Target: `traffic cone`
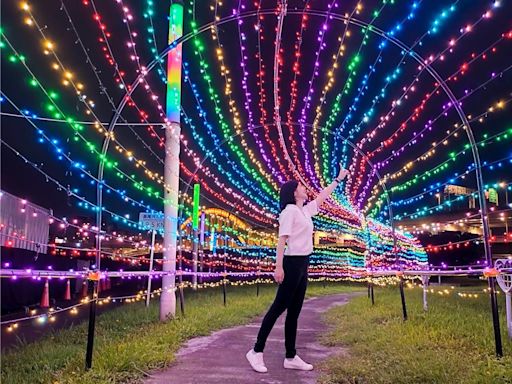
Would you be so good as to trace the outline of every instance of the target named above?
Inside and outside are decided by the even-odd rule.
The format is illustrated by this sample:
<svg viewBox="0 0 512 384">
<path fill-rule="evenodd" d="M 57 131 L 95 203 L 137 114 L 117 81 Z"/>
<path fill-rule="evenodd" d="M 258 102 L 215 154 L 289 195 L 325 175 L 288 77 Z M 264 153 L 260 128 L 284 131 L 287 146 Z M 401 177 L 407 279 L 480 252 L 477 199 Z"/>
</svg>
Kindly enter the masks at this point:
<svg viewBox="0 0 512 384">
<path fill-rule="evenodd" d="M 68 279 L 67 278 L 66 289 L 64 300 L 68 301 L 71 300 L 71 295 L 70 280 Z"/>
<path fill-rule="evenodd" d="M 43 293 L 41 298 L 40 307 L 43 308 L 49 308 L 49 283 L 47 279 L 44 286 Z"/>
</svg>

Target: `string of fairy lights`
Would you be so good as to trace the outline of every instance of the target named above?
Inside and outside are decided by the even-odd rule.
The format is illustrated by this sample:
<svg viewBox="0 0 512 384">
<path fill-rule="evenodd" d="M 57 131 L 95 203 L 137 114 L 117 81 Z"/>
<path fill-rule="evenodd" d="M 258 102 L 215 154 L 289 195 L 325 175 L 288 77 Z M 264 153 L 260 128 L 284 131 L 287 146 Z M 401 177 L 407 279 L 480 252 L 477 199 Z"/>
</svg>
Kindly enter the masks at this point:
<svg viewBox="0 0 512 384">
<path fill-rule="evenodd" d="M 381 5 L 371 13 L 372 17 L 369 23 L 370 27 L 365 29 L 363 34 L 363 38 L 356 52 L 351 57 L 348 63 L 347 68 L 349 74 L 341 90 L 337 95 L 331 110 L 327 115 L 329 118 L 325 124 L 327 129 L 331 129 L 337 115 L 340 110 L 340 106 L 343 96 L 349 93 L 352 88 L 354 81 L 360 67 L 362 49 L 367 45 L 370 38 L 371 25 L 378 19 L 386 5 L 390 4 L 394 4 L 394 1 L 389 2 L 383 0 Z M 339 151 L 339 144 L 338 136 L 334 134 L 334 145 L 332 150 L 333 154 Z M 346 151 L 346 143 L 342 147 L 342 151 Z M 362 7 L 360 3 L 357 5 L 359 12 Z M 320 169 L 319 165 L 315 164 L 318 173 Z M 353 139 L 349 132 L 348 138 Z M 336 167 L 331 165 L 331 168 L 335 169 Z M 350 114 L 352 108 L 348 110 Z M 328 148 L 326 148 L 328 153 L 330 152 Z M 335 161 L 334 156 L 331 161 Z"/>
<path fill-rule="evenodd" d="M 443 78 L 449 85 L 467 84 L 467 89 L 457 100 L 467 106 L 509 75 L 510 64 L 494 64 L 510 47 L 512 31 L 505 30 L 468 54 L 462 51 L 469 38 L 486 30 L 502 9 L 499 2 L 480 6 L 479 14 L 457 19 L 464 8 L 459 0 L 436 7 L 430 14 L 422 0 L 402 4 L 393 0 L 384 0 L 369 8 L 361 1 L 348 10 L 339 0 L 323 1 L 321 18 L 307 13 L 321 6 L 316 0 L 301 2 L 302 15 L 286 15 L 283 33 L 293 39 L 280 42 L 277 60 L 278 104 L 286 129 L 284 141 L 277 139 L 272 89 L 273 59 L 266 54 L 274 40 L 276 16 L 283 13 L 286 2 L 267 3 L 247 0 L 197 2 L 185 1 L 185 29 L 196 34 L 183 45 L 181 125 L 181 187 L 194 182 L 201 186 L 205 223 L 202 267 L 213 273 L 251 273 L 252 279 L 230 280 L 233 285 L 272 281 L 253 277 L 273 270 L 278 191 L 281 184 L 298 172 L 309 184 L 310 190 L 318 191 L 332 180 L 340 161 L 351 170 L 351 176 L 314 222 L 324 244 L 317 239 L 310 270 L 325 279 L 359 279 L 367 268 L 397 267 L 418 270 L 428 267 L 427 252 L 462 247 L 481 238 L 423 248 L 412 229 L 392 228 L 391 220 L 426 218 L 465 199 L 475 198 L 475 194 L 445 200 L 442 204 L 421 203 L 447 186 L 469 178 L 476 169 L 468 158 L 471 147 L 463 143 L 465 126 L 453 122 L 454 105 L 443 101 L 440 85 L 425 76 L 428 64 L 455 63 Z M 68 58 L 69 38 L 55 39 L 58 20 L 42 23 L 44 9 L 37 3 L 22 2 L 18 6 L 19 19 L 9 21 L 1 31 L 0 50 L 8 69 L 23 74 L 23 90 L 40 103 L 24 107 L 13 89 L 1 89 L 2 117 L 32 128 L 36 138 L 52 155 L 41 166 L 28 150 L 3 139 L 1 144 L 84 210 L 94 212 L 100 209 L 89 193 L 98 187 L 114 198 L 101 208 L 112 221 L 122 224 L 127 231 L 112 233 L 52 215 L 54 225 L 74 228 L 77 236 L 87 239 L 87 246 L 47 243 L 54 255 L 94 256 L 94 239 L 115 240 L 124 246 L 101 251 L 101 256 L 139 266 L 147 265 L 150 248 L 136 219 L 136 211 L 161 212 L 165 185 L 162 169 L 164 140 L 162 128 L 169 126 L 161 93 L 167 80 L 164 59 L 159 59 L 162 18 L 160 5 L 151 0 L 136 4 L 128 0 L 104 2 L 85 0 L 78 5 L 91 26 L 91 38 L 83 39 L 85 31 L 73 20 L 73 9 L 61 0 L 55 1 L 73 39 L 73 49 L 82 54 L 84 65 Z M 470 123 L 479 123 L 475 131 L 479 148 L 494 148 L 511 143 L 512 131 L 505 121 L 490 127 L 490 122 L 502 118 L 512 98 L 509 94 L 494 94 L 482 105 L 466 112 Z M 397 63 L 387 67 L 388 42 L 372 33 L 373 26 L 389 23 L 390 14 L 395 14 L 385 30 L 388 36 L 401 37 L 416 25 L 411 49 L 417 50 L 434 43 L 424 65 L 417 65 L 412 82 L 406 77 L 410 52 L 399 52 Z M 192 197 L 180 190 L 181 255 L 177 256 L 185 274 L 192 270 Z M 115 100 L 124 96 L 141 73 L 140 91 L 131 94 L 119 118 L 138 145 L 111 130 L 103 111 L 116 108 Z M 509 154 L 505 157 L 484 159 L 483 170 L 489 174 L 512 164 Z M 221 28 L 215 23 L 202 34 L 197 33 L 204 21 L 219 21 L 228 15 L 234 16 L 232 24 Z M 64 179 L 52 171 L 52 163 L 63 161 L 75 171 Z M 394 217 L 388 217 L 385 183 L 393 197 Z M 333 19 L 337 15 L 366 21 L 365 27 Z M 101 181 L 94 173 L 100 160 L 106 167 L 106 176 Z M 18 39 L 15 28 L 31 31 L 31 41 Z M 492 63 L 491 74 L 477 77 L 478 67 Z M 113 142 L 107 155 L 100 150 L 104 139 Z M 281 153 L 290 148 L 294 170 Z M 9 241 L 23 240 L 23 233 L 8 233 Z M 417 156 L 417 147 L 430 141 L 432 145 Z M 158 60 L 153 73 L 146 70 L 152 59 Z M 218 286 L 217 281 L 204 283 L 203 287 Z M 67 106 L 70 100 L 77 106 L 75 112 Z M 206 213 L 215 207 L 225 213 Z M 377 180 L 377 171 L 383 171 L 383 180 Z M 247 228 L 228 216 L 237 216 Z M 346 136 L 359 152 L 341 138 Z M 123 29 L 114 29 L 121 21 Z"/>
<path fill-rule="evenodd" d="M 427 95 L 419 106 L 414 109 L 415 112 L 399 125 L 402 132 L 407 126 L 407 122 L 411 119 L 416 119 L 418 115 L 424 108 L 422 105 L 433 96 L 439 93 L 438 92 L 439 84 L 436 84 L 434 90 Z M 407 144 L 397 150 L 394 150 L 393 156 L 383 161 L 383 165 L 388 165 L 389 160 L 397 155 L 402 153 L 406 147 L 411 147 L 411 143 L 415 144 L 420 141 L 419 136 L 424 134 L 425 129 L 432 130 L 432 120 L 429 120 L 429 124 Z M 508 33 L 504 33 L 500 39 L 486 49 L 479 55 L 473 53 L 471 59 L 475 61 L 477 57 L 481 57 L 485 60 L 487 57 L 488 51 L 495 54 L 497 44 L 508 37 Z M 491 18 L 492 14 L 487 12 L 473 24 L 469 25 L 461 29 L 462 33 L 458 39 L 460 39 L 467 34 L 474 31 L 475 26 L 479 24 L 483 20 Z M 445 50 L 429 60 L 432 62 L 442 57 L 444 61 L 444 54 L 447 52 L 453 53 L 456 40 L 452 39 Z M 467 70 L 469 64 L 466 61 L 458 70 L 448 77 L 448 80 L 458 80 L 457 74 L 466 70 Z M 443 111 L 434 119 L 434 121 L 445 115 L 447 107 L 449 110 L 453 107 L 450 102 L 448 105 L 443 107 Z M 499 78 L 504 73 L 500 73 L 500 76 L 496 76 L 496 73 L 492 73 L 491 78 L 484 83 L 486 83 Z M 387 116 L 382 118 L 383 121 L 377 128 L 385 126 L 388 120 Z M 417 86 L 416 82 L 412 82 L 409 86 L 411 90 Z M 387 140 L 391 140 L 391 142 L 385 141 L 386 146 L 392 143 L 392 138 Z M 372 137 L 374 133 L 372 132 L 367 136 Z M 462 97 L 461 101 L 463 101 L 466 95 Z M 398 104 L 394 102 L 393 108 Z M 402 100 L 401 96 L 398 100 Z M 382 150 L 378 148 L 377 151 Z M 469 93 L 467 90 L 465 93 Z M 476 90 L 471 91 L 475 92 Z"/>
<path fill-rule="evenodd" d="M 51 307 L 47 309 L 31 309 L 27 316 L 19 318 L 2 321 L 0 324 L 5 332 L 10 333 L 16 332 L 23 326 L 43 326 L 49 324 L 55 323 L 59 316 L 65 316 L 69 314 L 73 317 L 78 315 L 81 307 L 88 305 L 92 301 L 96 301 L 97 305 L 102 306 L 106 306 L 110 304 L 128 304 L 139 303 L 145 301 L 148 291 L 146 290 L 141 290 L 135 294 L 131 295 L 99 297 L 99 293 L 93 297 L 85 296 L 78 303 L 63 307 Z M 487 296 L 490 293 L 488 288 L 468 290 L 467 289 L 459 290 L 454 286 L 445 287 L 430 287 L 419 284 L 417 276 L 405 276 L 406 281 L 405 288 L 412 290 L 418 287 L 429 293 L 439 297 L 448 297 L 452 296 L 461 299 L 476 299 Z M 219 281 L 207 282 L 199 283 L 194 286 L 197 289 L 205 289 L 219 287 L 224 285 L 237 286 L 243 286 L 261 284 L 271 284 L 274 280 L 258 276 L 255 280 L 236 281 L 232 281 L 224 275 Z M 374 285 L 384 287 L 391 285 L 395 285 L 398 280 L 397 276 L 380 276 L 367 279 Z M 359 280 L 351 278 L 321 277 L 309 277 L 310 282 L 331 282 L 348 281 L 353 282 Z M 178 284 L 175 289 L 179 289 L 192 288 L 193 284 L 189 281 Z M 150 292 L 150 299 L 158 298 L 162 292 L 162 287 Z M 106 287 L 111 283 L 105 282 Z"/>
<path fill-rule="evenodd" d="M 432 130 L 432 124 L 446 116 L 446 110 L 452 107 L 451 105 L 447 105 L 435 118 L 430 120 L 421 131 L 417 133 L 405 144 L 384 160 L 382 164 L 386 165 L 390 163 L 390 161 L 405 152 L 406 149 L 411 147 L 419 141 L 424 135 L 426 131 Z M 427 160 L 429 158 L 435 153 L 435 148 L 441 144 L 448 145 L 448 140 L 451 136 L 458 137 L 459 135 L 458 131 L 463 127 L 458 125 L 454 131 L 447 131 L 447 136 L 436 143 L 433 143 L 433 148 L 426 153 L 411 162 L 408 162 L 404 168 L 409 169 L 416 162 Z M 486 87 L 489 83 L 502 77 L 510 68 L 509 66 L 499 73 L 493 72 L 491 78 L 470 91 L 466 91 L 464 96 L 460 100 L 460 102 L 479 90 Z M 479 57 L 485 57 L 486 50 L 493 52 L 496 52 L 496 46 L 503 39 L 501 39 L 478 55 L 473 54 L 474 60 Z M 470 115 L 470 123 L 477 121 L 482 123 L 485 117 L 488 117 L 489 109 L 488 111 L 483 112 L 475 118 Z M 506 100 L 500 100 L 495 103 L 497 108 L 504 109 L 508 101 Z M 392 175 L 384 175 L 385 180 L 389 177 L 395 179 L 402 174 L 399 170 Z M 392 136 L 397 137 L 401 130 L 397 130 Z M 494 105 L 488 108 L 494 111 Z M 365 189 L 370 185 L 367 182 Z M 460 70 L 456 72 L 457 74 Z"/>
<path fill-rule="evenodd" d="M 202 169 L 206 175 L 214 179 L 215 184 L 219 186 L 221 190 L 226 190 L 226 186 L 222 183 L 206 169 Z M 132 57 L 138 58 L 137 51 L 135 49 L 136 44 L 131 34 L 138 35 L 134 32 L 130 34 L 130 40 L 127 44 L 127 46 L 132 47 L 134 55 Z M 254 210 L 258 208 L 250 203 L 249 201 L 245 200 L 243 205 L 237 206 L 237 209 L 250 216 L 249 212 L 244 210 L 243 206 L 247 205 Z M 187 146 L 186 140 L 184 140 L 185 152 L 192 158 L 197 159 L 200 157 Z M 209 186 L 208 183 L 202 183 L 203 187 L 209 192 L 222 201 L 222 196 L 218 193 L 214 192 Z M 163 107 L 158 103 L 158 99 L 155 95 L 151 93 L 151 99 L 156 103 L 158 111 L 163 111 Z M 131 16 L 131 11 L 120 1 L 124 13 Z M 124 21 L 129 31 L 130 31 L 130 22 L 133 18 L 128 16 Z M 182 164 L 181 166 L 183 171 L 190 176 L 191 172 Z M 187 117 L 186 112 L 182 109 L 182 114 L 187 122 L 192 121 Z M 139 61 L 137 58 L 138 72 L 145 70 L 140 65 Z M 200 140 L 196 134 L 195 126 L 193 129 L 194 139 Z M 186 82 L 188 78 L 186 64 L 184 69 L 185 75 Z M 152 93 L 151 88 L 147 84 L 147 90 Z M 234 198 L 241 199 L 240 195 L 234 195 Z M 161 144 L 162 140 L 159 136 L 158 139 Z M 160 112 L 160 116 L 163 117 L 162 112 Z"/>
<path fill-rule="evenodd" d="M 383 122 L 378 126 L 380 127 L 384 126 L 387 121 L 388 119 L 389 121 L 389 114 L 383 118 Z M 455 45 L 456 41 L 452 39 L 449 45 L 450 46 L 450 52 L 453 52 L 453 48 L 451 48 Z M 391 111 L 391 114 L 393 114 L 393 110 L 394 109 L 396 105 L 401 105 L 401 103 L 402 97 L 401 99 L 400 97 L 399 102 L 392 104 L 393 108 Z M 463 33 L 459 39 L 466 33 L 469 33 L 466 31 L 469 31 L 473 29 L 471 28 L 467 28 L 463 30 Z M 437 58 L 442 58 L 444 61 L 444 57 L 443 53 L 447 51 L 446 50 L 441 53 L 441 54 L 437 55 L 436 59 Z M 416 89 L 416 83 L 415 85 L 414 82 L 409 86 L 409 89 Z M 482 18 L 480 18 L 473 26 L 477 24 L 478 22 L 482 20 Z M 435 60 L 431 58 L 430 62 Z M 407 96 L 406 93 L 404 97 Z M 411 118 L 410 116 L 409 119 Z"/>
<path fill-rule="evenodd" d="M 131 157 L 132 156 L 131 151 L 126 151 L 129 157 L 130 156 Z"/>
<path fill-rule="evenodd" d="M 254 232 L 250 227 L 231 215 L 218 210 L 206 210 L 205 225 L 211 231 L 205 230 L 205 245 L 212 242 L 213 231 L 222 215 L 232 223 L 228 225 L 223 225 L 224 231 L 215 237 L 223 253 L 205 254 L 204 267 L 227 266 L 233 270 L 253 271 L 256 258 L 258 265 L 268 270 L 273 270 L 275 257 L 274 251 L 275 239 L 271 233 L 265 232 Z M 128 236 L 115 232 L 98 231 L 97 227 L 88 223 L 79 224 L 79 219 L 60 218 L 54 215 L 48 215 L 49 224 L 58 226 L 58 231 L 70 228 L 77 230 L 72 239 L 61 239 L 61 243 L 65 241 L 75 246 L 57 245 L 57 236 L 54 243 L 37 243 L 38 247 L 45 246 L 51 249 L 50 254 L 80 257 L 82 255 L 95 256 L 95 248 L 87 248 L 87 244 L 95 245 L 90 241 L 97 236 L 101 236 L 104 245 L 113 240 L 115 245 L 110 247 L 112 251 L 103 251 L 101 256 L 111 258 L 116 261 L 124 261 L 132 265 L 137 264 L 148 263 L 149 246 L 147 240 L 142 240 L 142 232 L 135 236 Z M 348 240 L 341 245 L 329 246 L 316 245 L 311 261 L 311 270 L 324 269 L 331 273 L 352 273 L 359 268 L 364 266 L 365 254 L 364 250 L 365 246 L 364 242 Z M 181 224 L 189 231 L 183 235 L 184 239 L 183 250 L 191 252 L 193 239 L 191 235 L 190 219 Z M 33 242 L 25 238 L 24 233 L 15 233 L 6 235 L 7 238 Z M 140 255 L 136 257 L 124 252 L 126 245 L 131 249 L 140 250 Z M 19 208 L 21 213 L 25 212 L 28 201 L 22 200 Z M 156 250 L 161 252 L 161 244 L 156 243 Z M 191 261 L 183 257 L 182 261 L 189 265 Z M 9 240 L 5 246 L 12 247 Z M 0 224 L 2 230 L 5 224 Z M 162 260 L 156 260 L 158 265 Z"/>
<path fill-rule="evenodd" d="M 365 94 L 369 80 L 376 71 L 376 65 L 382 61 L 382 55 L 386 44 L 381 43 L 379 46 L 380 50 L 373 64 L 369 66 L 369 71 L 363 78 L 358 89 L 359 91 L 356 97 L 354 97 L 352 105 L 349 108 L 342 123 L 339 127 L 339 131 L 343 132 L 345 126 L 352 117 L 352 113 L 357 107 L 358 102 Z M 331 157 L 329 147 L 328 135 L 323 135 L 322 137 L 323 167 L 324 173 L 327 173 L 329 169 L 329 158 Z M 345 37 L 345 33 L 341 42 L 339 54 L 335 55 L 335 60 L 331 69 L 328 73 L 330 77 L 334 77 L 334 69 L 338 68 L 337 60 L 339 56 L 342 56 L 346 46 L 343 43 Z M 395 31 L 399 31 L 406 20 L 412 20 L 414 17 L 414 11 L 410 12 L 406 19 L 404 19 L 393 28 L 390 32 L 391 36 L 395 34 Z M 352 77 L 347 79 L 340 95 L 346 94 L 344 93 L 352 84 Z M 322 115 L 321 105 L 318 105 L 316 111 L 315 124 L 318 124 L 318 120 Z M 329 85 L 324 91 L 320 100 L 324 100 L 328 91 L 332 88 L 332 84 L 327 84 Z M 420 6 L 421 1 L 413 3 L 412 8 L 414 9 Z M 331 169 L 335 169 L 334 157 L 332 157 L 330 165 Z M 332 124 L 333 119 L 331 118 L 327 121 Z M 337 96 L 338 102 L 342 96 Z M 338 108 L 338 103 L 333 108 Z M 363 120 L 368 120 L 366 116 Z M 375 18 L 378 14 L 373 16 Z M 358 66 L 354 69 L 357 70 Z"/>
<path fill-rule="evenodd" d="M 239 18 L 237 24 L 239 39 L 242 74 L 242 87 L 244 91 L 244 105 L 247 115 L 249 130 L 257 145 L 260 148 L 262 156 L 268 169 L 277 180 L 282 183 L 292 176 L 285 165 L 284 159 L 280 158 L 278 149 L 269 134 L 269 127 L 266 125 L 267 121 L 267 111 L 264 105 L 266 100 L 265 87 L 265 79 L 263 75 L 265 68 L 265 64 L 262 58 L 261 47 L 261 43 L 264 38 L 262 21 L 264 21 L 264 16 L 257 15 L 258 23 L 256 29 L 258 50 L 255 54 L 253 59 L 258 61 L 258 70 L 256 74 L 259 96 L 259 103 L 260 115 L 259 122 L 263 127 L 265 141 L 270 147 L 270 154 L 265 151 L 264 146 L 255 128 L 255 122 L 251 106 L 252 102 L 248 79 L 249 72 L 248 68 L 249 66 L 247 53 L 248 47 L 246 46 L 247 34 L 242 30 L 243 20 Z M 237 10 L 238 14 L 246 8 L 245 2 L 239 1 Z M 217 32 L 216 37 L 217 45 L 221 44 L 220 36 Z M 259 10 L 261 6 L 261 0 L 258 5 Z M 272 160 L 277 164 L 273 165 Z M 281 152 L 284 149 L 279 148 Z M 217 7 L 214 11 L 217 12 Z"/>
<path fill-rule="evenodd" d="M 407 52 L 402 52 L 400 60 L 390 75 L 385 77 L 385 84 L 373 99 L 370 109 L 364 113 L 359 123 L 352 128 L 348 134 L 350 136 L 360 131 L 362 124 L 369 124 L 374 113 L 374 108 L 385 96 L 386 90 L 393 82 L 399 78 L 401 73 L 403 72 L 400 67 L 404 62 L 407 56 Z M 411 47 L 413 49 L 418 45 L 420 45 L 423 39 L 435 30 L 434 29 L 438 23 L 433 23 L 431 28 L 427 30 L 424 34 L 415 40 Z M 447 12 L 443 9 L 438 17 L 446 18 L 457 9 L 454 3 Z M 392 107 L 390 110 L 385 116 L 380 118 L 382 124 L 383 123 L 390 119 L 388 117 L 394 115 L 394 109 L 397 104 L 390 103 Z M 416 88 L 414 80 L 413 84 L 408 86 L 402 96 L 397 100 L 408 99 L 407 92 L 410 90 L 415 91 Z M 369 137 L 371 138 L 375 135 L 376 129 L 366 135 L 361 141 L 362 144 L 367 142 L 366 138 Z M 352 117 L 352 113 L 348 113 L 344 121 L 341 126 L 342 129 Z M 390 33 L 396 34 L 402 29 L 401 25 L 397 25 Z M 357 166 L 358 154 L 352 159 L 352 164 L 353 170 Z M 378 46 L 382 51 L 387 45 L 384 41 Z M 418 4 L 413 2 L 413 8 L 414 10 L 418 8 Z M 346 164 L 347 158 L 345 153 L 343 160 Z M 350 188 L 350 180 L 346 187 Z M 383 127 L 380 123 L 376 128 Z M 355 105 L 354 103 L 351 107 L 353 109 Z M 399 101 L 397 105 L 401 104 Z M 358 183 L 360 182 L 358 178 Z"/>
</svg>

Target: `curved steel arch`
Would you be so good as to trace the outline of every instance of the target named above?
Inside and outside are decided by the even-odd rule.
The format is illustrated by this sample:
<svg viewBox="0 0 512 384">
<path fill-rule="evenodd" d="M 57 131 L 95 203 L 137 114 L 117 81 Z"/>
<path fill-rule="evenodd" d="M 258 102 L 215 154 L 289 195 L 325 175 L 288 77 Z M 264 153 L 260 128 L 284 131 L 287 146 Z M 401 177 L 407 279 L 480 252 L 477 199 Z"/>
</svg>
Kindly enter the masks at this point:
<svg viewBox="0 0 512 384">
<path fill-rule="evenodd" d="M 388 34 L 381 29 L 358 19 L 333 13 L 329 15 L 332 19 L 350 23 L 368 30 L 384 38 L 409 54 L 416 62 L 425 67 L 427 71 L 440 85 L 453 104 L 464 126 L 471 146 L 475 167 L 482 223 L 484 234 L 484 250 L 487 261 L 491 262 L 490 235 L 487 214 L 487 210 L 483 186 L 483 180 L 479 153 L 470 124 L 457 99 L 447 84 L 429 63 L 425 64 L 424 60 L 417 52 L 395 37 Z M 195 31 L 190 32 L 175 41 L 165 48 L 147 67 L 146 73 L 141 73 L 131 85 L 116 109 L 108 128 L 108 133 L 105 138 L 102 149 L 102 155 L 107 153 L 111 134 L 114 130 L 121 113 L 129 98 L 141 81 L 168 52 L 178 45 L 187 41 L 215 25 L 222 25 L 234 21 L 259 15 L 275 14 L 275 9 L 270 10 L 250 11 L 225 17 L 217 21 L 213 21 L 202 26 Z M 101 181 L 103 180 L 104 162 L 100 161 L 98 172 L 98 178 L 100 182 L 97 189 L 97 206 L 99 218 L 97 222 L 101 229 L 102 191 Z M 308 10 L 304 12 L 296 10 L 287 10 L 283 8 L 287 15 L 301 15 L 305 13 L 309 15 L 325 17 L 327 12 L 320 10 Z M 289 159 L 289 154 L 284 141 L 283 146 Z M 275 116 L 279 116 L 278 105 Z M 280 128 L 280 140 L 283 132 Z"/>
<path fill-rule="evenodd" d="M 492 258 L 490 242 L 490 233 L 488 219 L 480 157 L 477 145 L 470 124 L 457 99 L 450 88 L 430 63 L 426 62 L 417 52 L 397 38 L 388 34 L 381 29 L 358 19 L 332 13 L 328 16 L 335 20 L 346 22 L 368 30 L 380 36 L 406 52 L 418 63 L 425 68 L 430 75 L 437 81 L 454 106 L 465 128 L 472 152 L 475 168 L 478 193 L 483 232 L 484 252 L 488 265 L 492 267 Z M 215 21 L 208 23 L 176 40 L 169 45 L 153 60 L 148 64 L 146 72 L 139 75 L 121 100 L 112 117 L 102 147 L 102 154 L 105 155 L 109 146 L 111 134 L 114 130 L 121 113 L 129 98 L 146 74 L 150 72 L 158 62 L 166 56 L 170 50 L 212 27 L 255 16 L 275 14 L 275 9 L 251 11 L 231 15 Z M 97 226 L 101 231 L 102 201 L 102 184 L 104 172 L 104 160 L 102 155 L 98 168 L 97 201 Z M 497 321 L 497 305 L 494 278 L 489 277 L 489 286 L 491 293 L 491 300 L 493 307 L 493 319 Z M 295 15 L 326 16 L 327 11 L 317 10 L 308 10 L 302 11 L 294 10 L 286 11 L 286 14 Z M 495 331 L 495 335 L 497 347 L 497 356 L 503 353 L 498 348 L 498 343 L 501 350 L 501 339 L 498 327 Z M 101 235 L 97 237 L 97 258 L 99 262 L 101 247 Z M 279 110 L 277 110 L 275 115 L 279 116 Z"/>
<path fill-rule="evenodd" d="M 388 34 L 380 28 L 355 18 L 347 16 L 335 14 L 329 14 L 332 19 L 349 23 L 370 31 L 380 36 L 389 41 L 407 53 L 418 63 L 427 70 L 428 73 L 437 81 L 454 106 L 462 122 L 466 128 L 465 130 L 470 143 L 475 167 L 478 192 L 482 223 L 484 234 L 484 250 L 487 262 L 492 266 L 492 258 L 490 244 L 490 235 L 485 197 L 483 187 L 483 179 L 481 169 L 481 163 L 478 148 L 469 121 L 462 109 L 458 100 L 444 80 L 437 72 L 428 61 L 426 61 L 416 52 L 410 47 L 395 37 Z M 307 10 L 305 13 L 312 16 L 320 16 L 324 17 L 327 11 Z M 291 10 L 285 14 L 302 15 L 303 12 Z M 279 107 L 277 103 L 277 99 L 275 99 L 275 109 Z"/>
<path fill-rule="evenodd" d="M 96 220 L 98 228 L 101 228 L 103 204 L 103 198 L 102 185 L 104 174 L 104 156 L 107 152 L 109 147 L 111 137 L 123 110 L 129 99 L 143 79 L 157 64 L 161 60 L 173 49 L 178 45 L 184 43 L 214 26 L 223 25 L 241 19 L 253 17 L 258 15 L 264 15 L 275 14 L 275 10 L 269 9 L 268 10 L 250 11 L 228 16 L 217 21 L 213 21 L 202 26 L 195 31 L 191 32 L 179 38 L 170 44 L 154 59 L 147 65 L 147 71 L 138 75 L 138 76 L 132 83 L 128 89 L 115 110 L 108 127 L 102 147 L 102 154 L 98 168 L 97 201 L 97 211 Z M 99 256 L 101 249 L 101 239 L 98 235 L 97 246 L 97 265 L 99 265 Z M 283 137 L 283 147 L 287 156 L 289 156 Z M 303 14 L 297 11 L 288 13 L 292 14 Z M 386 189 L 386 197 L 389 201 L 389 194 Z M 390 219 L 392 223 L 392 212 L 390 212 Z M 295 170 L 295 168 L 290 158 L 290 163 Z M 301 178 L 301 180 L 307 186 L 309 185 Z M 280 129 L 280 136 L 282 136 L 282 130 Z M 388 201 L 388 207 L 392 206 Z M 383 181 L 379 176 L 379 181 Z M 165 126 L 166 122 L 161 124 Z"/>
</svg>

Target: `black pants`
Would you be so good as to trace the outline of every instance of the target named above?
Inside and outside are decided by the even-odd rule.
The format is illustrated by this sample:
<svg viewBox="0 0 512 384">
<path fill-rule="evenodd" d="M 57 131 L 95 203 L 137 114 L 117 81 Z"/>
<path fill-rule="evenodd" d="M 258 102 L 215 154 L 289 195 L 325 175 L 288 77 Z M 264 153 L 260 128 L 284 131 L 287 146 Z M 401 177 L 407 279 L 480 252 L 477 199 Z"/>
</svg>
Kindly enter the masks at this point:
<svg viewBox="0 0 512 384">
<path fill-rule="evenodd" d="M 283 312 L 287 310 L 285 325 L 285 338 L 286 358 L 293 358 L 296 354 L 295 346 L 297 329 L 297 322 L 302 307 L 307 286 L 308 276 L 307 272 L 309 263 L 309 256 L 284 256 L 283 267 L 285 273 L 283 282 L 279 285 L 275 299 L 263 320 L 259 331 L 254 349 L 255 352 L 263 352 L 266 341 L 276 321 Z"/>
</svg>

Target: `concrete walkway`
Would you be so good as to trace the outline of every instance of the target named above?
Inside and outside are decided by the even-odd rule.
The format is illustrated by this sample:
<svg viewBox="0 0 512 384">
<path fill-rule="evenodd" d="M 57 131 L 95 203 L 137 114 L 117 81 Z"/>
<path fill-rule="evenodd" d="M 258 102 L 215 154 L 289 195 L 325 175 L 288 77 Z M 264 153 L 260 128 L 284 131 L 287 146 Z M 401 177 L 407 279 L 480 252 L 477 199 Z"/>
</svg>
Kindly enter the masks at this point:
<svg viewBox="0 0 512 384">
<path fill-rule="evenodd" d="M 309 299 L 305 302 L 299 319 L 297 341 L 297 353 L 306 361 L 315 365 L 315 370 L 308 372 L 303 372 L 283 369 L 284 349 L 284 325 L 285 313 L 276 323 L 267 341 L 264 357 L 269 372 L 264 374 L 254 372 L 245 358 L 246 353 L 253 345 L 263 317 L 258 318 L 249 324 L 215 332 L 208 336 L 191 339 L 178 351 L 176 363 L 166 370 L 154 373 L 144 383 L 149 384 L 207 384 L 242 383 L 246 384 L 315 383 L 321 372 L 317 364 L 331 354 L 343 353 L 343 349 L 326 347 L 320 344 L 318 339 L 320 334 L 328 329 L 327 325 L 322 322 L 322 313 L 333 306 L 346 304 L 353 294 L 337 294 Z"/>
</svg>

